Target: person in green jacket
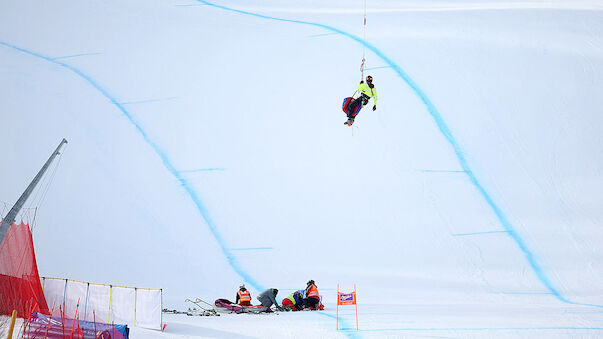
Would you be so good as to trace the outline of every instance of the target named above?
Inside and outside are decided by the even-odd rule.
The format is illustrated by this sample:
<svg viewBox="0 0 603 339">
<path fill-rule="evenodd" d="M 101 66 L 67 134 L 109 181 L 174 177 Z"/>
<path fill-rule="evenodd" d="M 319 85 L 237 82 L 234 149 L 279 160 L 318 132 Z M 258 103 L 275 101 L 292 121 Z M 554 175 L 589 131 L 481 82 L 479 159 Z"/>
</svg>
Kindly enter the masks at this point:
<svg viewBox="0 0 603 339">
<path fill-rule="evenodd" d="M 298 311 L 303 309 L 303 290 L 299 290 L 292 293 L 285 298 L 282 302 L 282 306 L 287 310 L 289 310 Z"/>
<path fill-rule="evenodd" d="M 361 95 L 349 104 L 347 113 L 348 119 L 344 124 L 350 126 L 353 124 L 355 118 L 363 106 L 366 106 L 371 98 L 373 99 L 373 111 L 375 111 L 377 107 L 377 90 L 373 83 L 372 84 L 373 79 L 371 75 L 366 76 L 366 84 L 363 80 L 358 84 L 357 90 Z"/>
</svg>

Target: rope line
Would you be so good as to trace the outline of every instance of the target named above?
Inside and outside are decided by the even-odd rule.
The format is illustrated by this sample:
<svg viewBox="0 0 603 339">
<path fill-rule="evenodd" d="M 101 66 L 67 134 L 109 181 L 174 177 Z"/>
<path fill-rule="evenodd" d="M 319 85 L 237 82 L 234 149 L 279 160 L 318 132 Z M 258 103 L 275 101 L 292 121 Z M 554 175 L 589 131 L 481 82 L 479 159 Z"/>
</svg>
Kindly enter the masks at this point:
<svg viewBox="0 0 603 339">
<path fill-rule="evenodd" d="M 57 172 L 59 166 L 62 159 L 62 155 L 67 145 L 65 145 L 62 151 L 58 155 L 53 169 L 51 175 L 50 175 L 39 199 L 34 208 L 34 212 L 35 212 L 34 216 L 33 221 L 35 221 L 35 216 L 37 215 L 38 209 L 42 207 L 42 205 L 45 201 L 45 199 L 50 187 L 53 182 Z M 32 233 L 36 225 L 33 223 L 30 225 Z"/>
<path fill-rule="evenodd" d="M 365 80 L 364 79 L 364 71 L 366 59 L 365 56 L 366 47 L 363 43 L 363 55 L 361 64 L 360 68 L 361 74 L 361 81 Z M 364 0 L 364 7 L 363 26 L 363 40 L 366 41 L 366 25 L 367 21 L 366 16 L 366 0 Z"/>
</svg>

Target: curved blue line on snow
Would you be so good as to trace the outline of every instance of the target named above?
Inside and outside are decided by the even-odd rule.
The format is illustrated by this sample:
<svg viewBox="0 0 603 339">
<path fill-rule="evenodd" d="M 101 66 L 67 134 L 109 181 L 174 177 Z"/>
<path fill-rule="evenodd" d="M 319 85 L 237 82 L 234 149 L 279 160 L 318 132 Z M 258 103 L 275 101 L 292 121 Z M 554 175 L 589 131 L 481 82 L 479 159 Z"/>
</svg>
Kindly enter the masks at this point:
<svg viewBox="0 0 603 339">
<path fill-rule="evenodd" d="M 1 41 L 0 45 L 2 45 L 47 61 L 70 70 L 85 80 L 97 90 L 115 106 L 116 106 L 142 136 L 145 142 L 151 146 L 151 147 L 160 158 L 165 168 L 177 179 L 188 194 L 208 226 L 212 234 L 218 243 L 222 252 L 230 265 L 237 274 L 258 291 L 264 290 L 264 287 L 243 270 L 232 253 L 230 252 L 209 213 L 199 196 L 186 179 L 181 176 L 179 171 L 174 167 L 166 153 L 152 140 L 141 126 L 116 98 L 91 77 L 78 69 L 66 63 L 58 61 L 50 57 Z"/>
<path fill-rule="evenodd" d="M 455 154 L 460 165 L 472 184 L 490 207 L 505 230 L 518 246 L 534 272 L 543 285 L 559 300 L 566 303 L 594 306 L 603 308 L 603 306 L 577 303 L 568 300 L 554 287 L 546 273 L 537 261 L 534 255 L 523 240 L 517 233 L 514 227 L 500 208 L 493 200 L 490 195 L 481 184 L 471 169 L 467 161 L 460 145 L 454 137 L 451 131 L 445 122 L 442 116 L 429 98 L 411 77 L 404 72 L 398 65 L 377 48 L 371 44 L 357 36 L 327 25 L 313 22 L 279 18 L 232 8 L 216 4 L 203 0 L 196 0 L 199 2 L 207 5 L 225 10 L 269 20 L 307 25 L 317 27 L 343 35 L 359 43 L 371 51 L 396 72 L 421 100 L 442 134 L 450 144 Z"/>
<path fill-rule="evenodd" d="M 339 317 L 339 321 L 341 324 L 339 330 L 340 331 L 344 333 L 347 337 L 354 338 L 360 338 L 362 337 L 355 328 L 348 324 L 348 322 L 346 319 L 345 314 L 340 314 Z M 323 311 L 315 311 L 321 315 L 326 316 L 332 319 L 336 319 L 338 318 L 334 315 Z"/>
</svg>

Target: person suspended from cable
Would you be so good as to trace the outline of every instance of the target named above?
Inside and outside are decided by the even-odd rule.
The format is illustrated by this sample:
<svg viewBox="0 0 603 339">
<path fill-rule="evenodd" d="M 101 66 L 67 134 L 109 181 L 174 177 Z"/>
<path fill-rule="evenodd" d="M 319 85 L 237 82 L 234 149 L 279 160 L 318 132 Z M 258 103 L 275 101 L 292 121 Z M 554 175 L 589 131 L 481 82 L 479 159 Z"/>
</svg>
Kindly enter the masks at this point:
<svg viewBox="0 0 603 339">
<path fill-rule="evenodd" d="M 363 55 L 360 67 L 361 76 L 361 80 L 354 95 L 351 96 L 344 99 L 342 107 L 348 118 L 344 125 L 352 126 L 356 117 L 359 113 L 363 106 L 367 105 L 370 99 L 373 98 L 373 111 L 375 111 L 377 107 L 377 90 L 373 83 L 373 79 L 371 75 L 369 75 L 364 78 L 364 72 L 366 61 L 366 43 L 363 43 Z M 366 0 L 364 2 L 363 31 L 363 41 L 366 41 L 366 27 L 367 23 L 366 6 Z M 354 98 L 357 92 L 360 96 Z"/>
<path fill-rule="evenodd" d="M 373 111 L 377 110 L 377 90 L 373 83 L 373 79 L 371 75 L 366 76 L 366 82 L 361 80 L 357 88 L 357 92 L 360 95 L 356 98 L 352 97 L 345 98 L 343 102 L 342 109 L 347 114 L 348 120 L 343 124 L 350 126 L 353 124 L 356 117 L 359 113 L 363 106 L 366 106 L 371 98 L 373 99 Z"/>
</svg>

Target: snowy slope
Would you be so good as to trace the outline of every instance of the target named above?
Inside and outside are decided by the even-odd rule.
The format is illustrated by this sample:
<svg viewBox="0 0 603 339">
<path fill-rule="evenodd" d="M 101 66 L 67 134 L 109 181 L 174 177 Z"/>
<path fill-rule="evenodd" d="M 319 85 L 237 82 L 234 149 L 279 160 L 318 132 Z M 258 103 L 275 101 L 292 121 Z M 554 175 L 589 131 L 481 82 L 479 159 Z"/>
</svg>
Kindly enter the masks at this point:
<svg viewBox="0 0 603 339">
<path fill-rule="evenodd" d="M 285 292 L 304 287 L 308 279 L 316 280 L 329 308 L 323 315 L 278 315 L 247 334 L 255 336 L 293 336 L 308 326 L 320 336 L 334 336 L 334 295 L 338 282 L 348 289 L 358 286 L 364 335 L 540 336 L 600 335 L 603 267 L 601 193 L 603 189 L 602 137 L 603 8 L 595 1 L 496 1 L 368 2 L 367 40 L 362 40 L 362 2 L 182 1 L 74 2 L 37 3 L 25 1 L 0 3 L 0 81 L 5 131 L 4 158 L 11 165 L 0 168 L 0 200 L 13 203 L 63 136 L 70 141 L 36 221 L 34 236 L 41 275 L 134 286 L 163 287 L 165 307 L 185 307 L 185 297 L 233 298 L 237 285 L 245 281 L 255 296 L 265 288 L 274 286 Z M 363 51 L 379 92 L 378 110 L 363 109 L 353 130 L 342 125 L 341 99 L 352 94 L 361 75 L 358 69 Z M 206 331 L 188 328 L 190 320 L 167 319 L 182 326 L 170 335 L 224 336 L 246 331 L 223 331 L 238 320 L 205 320 Z M 303 328 L 283 333 L 279 321 L 289 318 Z M 161 335 L 138 330 L 141 337 Z"/>
</svg>

